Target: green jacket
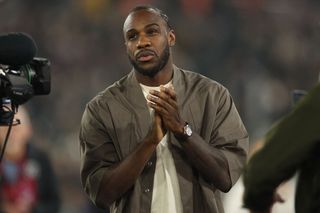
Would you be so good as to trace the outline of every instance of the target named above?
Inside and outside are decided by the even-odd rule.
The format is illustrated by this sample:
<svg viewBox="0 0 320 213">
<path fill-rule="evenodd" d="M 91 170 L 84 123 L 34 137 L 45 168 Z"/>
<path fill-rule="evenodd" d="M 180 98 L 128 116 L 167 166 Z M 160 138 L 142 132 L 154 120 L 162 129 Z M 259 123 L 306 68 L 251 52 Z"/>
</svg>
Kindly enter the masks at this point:
<svg viewBox="0 0 320 213">
<path fill-rule="evenodd" d="M 300 172 L 296 193 L 295 207 L 297 213 L 311 213 L 320 212 L 320 145 L 319 141 L 320 137 L 320 84 L 318 84 L 309 94 L 300 101 L 291 113 L 286 116 L 271 129 L 266 136 L 266 144 L 261 150 L 252 157 L 245 169 L 244 178 L 245 191 L 244 198 L 244 203 L 245 207 L 253 210 L 260 211 L 268 209 L 272 204 L 273 194 L 276 188 L 279 184 L 293 176 L 296 171 Z"/>
</svg>

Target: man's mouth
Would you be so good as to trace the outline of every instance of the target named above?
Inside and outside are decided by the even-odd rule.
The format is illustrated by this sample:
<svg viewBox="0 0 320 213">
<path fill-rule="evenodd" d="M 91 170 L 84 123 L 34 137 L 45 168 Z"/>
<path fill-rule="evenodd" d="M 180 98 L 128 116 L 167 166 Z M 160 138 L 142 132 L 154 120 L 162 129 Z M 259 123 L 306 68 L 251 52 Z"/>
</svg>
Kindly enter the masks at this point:
<svg viewBox="0 0 320 213">
<path fill-rule="evenodd" d="M 155 54 L 153 51 L 149 50 L 144 50 L 140 51 L 136 56 L 136 59 L 140 62 L 146 62 L 152 60 L 154 58 Z"/>
</svg>

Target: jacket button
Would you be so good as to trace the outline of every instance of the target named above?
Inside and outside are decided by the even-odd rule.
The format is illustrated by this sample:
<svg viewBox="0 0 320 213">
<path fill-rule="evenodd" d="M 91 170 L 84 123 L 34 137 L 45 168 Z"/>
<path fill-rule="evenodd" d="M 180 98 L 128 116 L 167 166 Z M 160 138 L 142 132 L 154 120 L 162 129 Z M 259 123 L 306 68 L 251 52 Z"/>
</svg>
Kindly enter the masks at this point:
<svg viewBox="0 0 320 213">
<path fill-rule="evenodd" d="M 145 193 L 149 193 L 150 191 L 150 189 L 148 188 L 144 190 Z"/>
<path fill-rule="evenodd" d="M 148 161 L 147 164 L 148 167 L 151 167 L 153 163 L 152 161 Z"/>
</svg>

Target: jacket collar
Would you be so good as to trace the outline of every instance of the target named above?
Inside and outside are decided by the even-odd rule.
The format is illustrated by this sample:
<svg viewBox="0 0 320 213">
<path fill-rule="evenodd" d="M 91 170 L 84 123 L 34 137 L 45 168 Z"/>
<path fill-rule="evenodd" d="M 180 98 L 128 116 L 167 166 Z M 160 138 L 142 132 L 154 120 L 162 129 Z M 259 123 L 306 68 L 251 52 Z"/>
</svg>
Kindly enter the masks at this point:
<svg viewBox="0 0 320 213">
<path fill-rule="evenodd" d="M 135 109 L 139 109 L 148 111 L 148 107 L 147 106 L 146 101 L 142 92 L 140 85 L 135 76 L 135 71 L 133 70 L 128 74 L 127 89 L 126 94 L 127 98 L 131 104 L 132 104 Z M 172 80 L 174 88 L 177 94 L 177 97 L 183 97 L 183 91 L 185 91 L 185 86 L 183 83 L 182 74 L 179 68 L 174 65 L 173 66 L 173 78 Z"/>
<path fill-rule="evenodd" d="M 140 85 L 135 76 L 135 72 L 133 69 L 128 75 L 128 76 L 125 87 L 126 87 L 126 91 L 125 93 L 126 97 L 133 109 L 133 110 L 138 117 L 139 125 L 141 127 L 141 131 L 142 137 L 145 136 L 149 129 L 151 125 L 151 119 L 147 104 Z M 182 73 L 180 69 L 174 65 L 173 68 L 173 78 L 172 80 L 174 88 L 177 94 L 178 99 L 178 103 L 179 107 L 181 104 L 181 99 L 179 99 L 179 97 L 183 97 L 183 91 L 185 91 L 185 85 L 184 85 L 182 77 L 183 77 Z"/>
</svg>

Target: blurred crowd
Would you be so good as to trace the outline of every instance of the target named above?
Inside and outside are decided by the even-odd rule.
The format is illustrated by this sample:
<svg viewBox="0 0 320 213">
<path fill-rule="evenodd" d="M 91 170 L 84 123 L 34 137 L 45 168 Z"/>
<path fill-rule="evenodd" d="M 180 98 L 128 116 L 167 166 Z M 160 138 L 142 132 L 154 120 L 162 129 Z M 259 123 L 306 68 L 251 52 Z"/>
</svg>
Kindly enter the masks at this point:
<svg viewBox="0 0 320 213">
<path fill-rule="evenodd" d="M 48 58 L 51 62 L 52 91 L 50 95 L 33 97 L 26 105 L 31 115 L 34 126 L 34 141 L 49 152 L 59 183 L 62 202 L 61 212 L 90 212 L 88 203 L 80 185 L 78 133 L 80 121 L 85 105 L 94 95 L 129 72 L 131 68 L 127 58 L 122 33 L 123 22 L 129 10 L 139 4 L 153 4 L 167 13 L 176 33 L 177 41 L 173 56 L 177 66 L 197 72 L 216 80 L 226 86 L 230 91 L 248 130 L 252 143 L 261 138 L 274 122 L 291 108 L 291 90 L 296 89 L 309 90 L 318 80 L 320 52 L 318 48 L 320 43 L 320 2 L 312 0 L 185 0 L 34 0 L 0 0 L 0 33 L 17 32 L 25 32 L 31 35 L 37 43 L 38 49 L 37 56 Z"/>
</svg>

